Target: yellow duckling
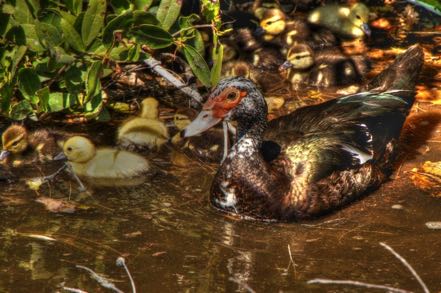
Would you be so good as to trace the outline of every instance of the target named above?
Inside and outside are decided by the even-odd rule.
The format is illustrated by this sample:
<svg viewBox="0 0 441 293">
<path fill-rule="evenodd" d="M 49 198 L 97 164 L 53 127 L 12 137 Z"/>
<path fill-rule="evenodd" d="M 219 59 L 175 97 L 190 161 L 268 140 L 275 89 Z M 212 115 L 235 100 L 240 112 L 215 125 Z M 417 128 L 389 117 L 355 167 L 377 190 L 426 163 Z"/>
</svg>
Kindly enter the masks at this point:
<svg viewBox="0 0 441 293">
<path fill-rule="evenodd" d="M 92 182 L 93 184 L 103 186 L 131 186 L 144 183 L 146 173 L 152 169 L 149 163 L 144 157 L 128 151 L 109 148 L 96 148 L 94 144 L 85 137 L 79 136 L 75 136 L 68 139 L 64 144 L 63 149 L 64 155 L 67 159 L 75 174 Z"/>
<path fill-rule="evenodd" d="M 16 167 L 22 165 L 32 163 L 37 161 L 41 162 L 53 160 L 53 159 L 61 150 L 57 142 L 63 139 L 63 134 L 45 129 L 42 129 L 31 132 L 29 132 L 23 125 L 13 124 L 4 131 L 2 135 L 2 142 L 3 148 L 0 154 L 0 161 L 11 161 L 12 165 Z"/>
<path fill-rule="evenodd" d="M 308 19 L 310 23 L 325 27 L 338 34 L 344 37 L 355 38 L 359 38 L 365 35 L 370 35 L 371 31 L 368 25 L 369 17 L 369 10 L 365 4 L 358 3 L 350 7 L 337 5 L 335 4 L 325 5 L 314 10 L 309 14 Z"/>
<path fill-rule="evenodd" d="M 264 29 L 265 33 L 264 37 L 265 41 L 271 41 L 274 37 L 279 35 L 284 32 L 287 24 L 286 15 L 282 10 L 275 8 L 271 9 L 268 9 L 264 12 L 261 20 L 259 25 Z"/>
<path fill-rule="evenodd" d="M 125 148 L 131 149 L 144 148 L 152 149 L 160 147 L 169 140 L 169 135 L 168 130 L 164 123 L 159 120 L 159 115 L 158 108 L 159 104 L 157 100 L 151 97 L 150 97 L 143 100 L 141 104 L 141 112 L 139 116 L 131 118 L 122 123 L 118 130 L 117 141 L 118 139 L 118 144 Z"/>
<path fill-rule="evenodd" d="M 313 66 L 315 62 L 314 59 L 314 53 L 310 46 L 306 44 L 297 44 L 290 49 L 287 54 L 287 60 L 281 67 L 281 69 L 286 70 L 286 78 L 291 84 L 293 89 L 299 89 L 301 85 L 308 83 L 310 72 L 310 70 Z"/>
</svg>

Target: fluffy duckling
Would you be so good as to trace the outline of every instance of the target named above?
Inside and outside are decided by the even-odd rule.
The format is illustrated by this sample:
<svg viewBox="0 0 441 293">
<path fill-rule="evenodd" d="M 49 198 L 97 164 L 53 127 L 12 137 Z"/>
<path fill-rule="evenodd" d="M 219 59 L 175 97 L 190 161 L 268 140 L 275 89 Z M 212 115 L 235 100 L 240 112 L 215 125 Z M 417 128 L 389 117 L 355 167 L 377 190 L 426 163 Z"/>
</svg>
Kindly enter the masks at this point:
<svg viewBox="0 0 441 293">
<path fill-rule="evenodd" d="M 365 4 L 357 3 L 351 7 L 336 5 L 338 4 L 331 4 L 320 7 L 311 12 L 308 17 L 308 21 L 313 24 L 325 27 L 338 34 L 343 37 L 350 38 L 360 38 L 371 33 L 368 23 L 369 19 L 369 10 Z"/>
<path fill-rule="evenodd" d="M 57 142 L 65 138 L 63 134 L 45 129 L 42 129 L 31 132 L 29 132 L 23 125 L 13 124 L 4 131 L 2 135 L 2 142 L 3 148 L 0 154 L 0 161 L 11 162 L 13 166 L 19 166 L 25 164 L 36 162 L 36 161 L 41 162 L 53 160 L 53 159 L 61 150 Z"/>
<path fill-rule="evenodd" d="M 306 44 L 299 44 L 292 47 L 287 56 L 287 60 L 281 68 L 292 68 L 288 73 L 288 79 L 296 90 L 302 84 L 307 84 L 321 87 L 338 86 L 347 85 L 361 80 L 362 76 L 367 70 L 366 59 L 360 56 L 353 57 L 349 57 L 343 54 L 339 48 L 335 47 L 324 48 L 318 51 L 314 51 Z"/>
<path fill-rule="evenodd" d="M 128 151 L 109 148 L 97 148 L 88 138 L 80 136 L 74 136 L 65 141 L 63 148 L 64 154 L 72 168 L 72 171 L 81 178 L 91 181 L 93 184 L 103 186 L 132 186 L 144 182 L 145 178 L 145 174 L 151 170 L 150 163 L 143 157 L 137 154 Z"/>
<path fill-rule="evenodd" d="M 282 10 L 275 8 L 271 9 L 268 9 L 264 11 L 262 18 L 260 22 L 260 26 L 262 27 L 265 32 L 264 37 L 265 41 L 269 41 L 273 39 L 284 32 L 287 24 L 287 18 L 285 14 Z"/>
<path fill-rule="evenodd" d="M 169 135 L 168 130 L 164 123 L 159 120 L 158 108 L 159 104 L 157 100 L 151 97 L 150 97 L 143 100 L 141 104 L 141 112 L 139 116 L 131 118 L 123 123 L 119 128 L 117 136 L 118 144 L 125 148 L 132 149 L 146 148 L 151 149 L 159 148 L 160 147 L 169 140 Z"/>
</svg>

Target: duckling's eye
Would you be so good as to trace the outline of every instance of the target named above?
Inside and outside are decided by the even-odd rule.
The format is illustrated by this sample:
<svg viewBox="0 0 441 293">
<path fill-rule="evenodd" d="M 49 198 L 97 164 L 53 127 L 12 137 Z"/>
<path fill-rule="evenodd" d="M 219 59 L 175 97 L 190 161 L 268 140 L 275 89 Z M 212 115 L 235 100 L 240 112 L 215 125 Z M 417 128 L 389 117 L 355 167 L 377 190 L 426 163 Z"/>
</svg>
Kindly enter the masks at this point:
<svg viewBox="0 0 441 293">
<path fill-rule="evenodd" d="M 68 152 L 72 151 L 72 147 L 67 147 L 67 151 L 70 151 Z"/>
<path fill-rule="evenodd" d="M 18 140 L 12 143 L 12 147 L 14 147 L 18 145 L 20 141 Z"/>
<path fill-rule="evenodd" d="M 267 20 L 266 25 L 270 25 L 274 22 L 272 21 L 268 21 Z"/>
<path fill-rule="evenodd" d="M 358 15 L 356 15 L 357 20 L 358 19 L 360 19 L 362 18 Z"/>
<path fill-rule="evenodd" d="M 295 59 L 299 60 L 300 58 L 301 60 L 301 56 L 296 56 Z"/>
</svg>

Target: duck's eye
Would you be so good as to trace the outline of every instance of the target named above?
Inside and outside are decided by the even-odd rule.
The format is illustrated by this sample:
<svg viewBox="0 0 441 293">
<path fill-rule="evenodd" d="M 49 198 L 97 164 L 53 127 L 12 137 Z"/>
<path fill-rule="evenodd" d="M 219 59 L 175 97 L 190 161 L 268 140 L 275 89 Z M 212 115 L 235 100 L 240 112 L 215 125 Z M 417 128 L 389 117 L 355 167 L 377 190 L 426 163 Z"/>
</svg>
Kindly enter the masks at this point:
<svg viewBox="0 0 441 293">
<path fill-rule="evenodd" d="M 230 92 L 227 96 L 227 100 L 232 101 L 236 100 L 238 95 L 237 96 L 237 92 Z"/>
</svg>

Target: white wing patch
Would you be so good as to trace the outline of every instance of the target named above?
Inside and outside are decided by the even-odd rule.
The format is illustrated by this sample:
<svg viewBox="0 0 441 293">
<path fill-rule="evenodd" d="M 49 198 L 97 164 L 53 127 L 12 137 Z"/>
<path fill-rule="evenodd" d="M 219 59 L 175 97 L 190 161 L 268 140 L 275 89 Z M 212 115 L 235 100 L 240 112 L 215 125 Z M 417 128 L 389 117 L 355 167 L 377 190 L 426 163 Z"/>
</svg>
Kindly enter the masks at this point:
<svg viewBox="0 0 441 293">
<path fill-rule="evenodd" d="M 358 149 L 346 144 L 342 144 L 342 149 L 350 153 L 356 158 L 359 160 L 360 164 L 363 164 L 373 158 L 373 155 L 369 153 L 366 153 Z"/>
</svg>

